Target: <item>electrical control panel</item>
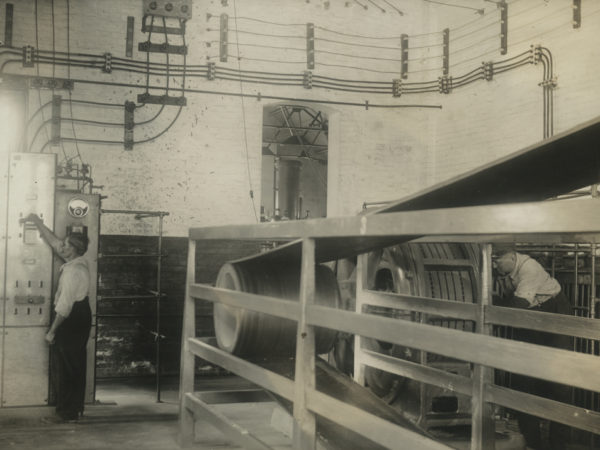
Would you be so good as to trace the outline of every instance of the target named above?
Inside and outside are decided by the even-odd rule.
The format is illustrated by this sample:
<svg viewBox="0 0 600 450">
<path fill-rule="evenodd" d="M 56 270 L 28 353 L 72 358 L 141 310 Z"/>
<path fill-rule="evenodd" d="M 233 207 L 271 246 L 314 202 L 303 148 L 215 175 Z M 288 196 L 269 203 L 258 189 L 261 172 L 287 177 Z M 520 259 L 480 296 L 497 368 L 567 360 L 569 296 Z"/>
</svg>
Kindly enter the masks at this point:
<svg viewBox="0 0 600 450">
<path fill-rule="evenodd" d="M 49 326 L 49 312 L 52 288 L 52 252 L 50 247 L 43 241 L 36 228 L 31 224 L 20 221 L 31 213 L 36 213 L 51 229 L 54 216 L 54 197 L 56 156 L 30 153 L 12 153 L 9 162 L 7 243 L 6 256 L 7 261 L 6 272 L 6 293 L 4 326 Z"/>
<path fill-rule="evenodd" d="M 6 181 L 0 190 L 5 228 L 3 252 L 0 256 L 4 261 L 0 275 L 3 286 L 2 319 L 1 327 L 3 342 L 0 348 L 2 392 L 0 406 L 42 405 L 48 402 L 48 346 L 44 339 L 50 320 L 52 285 L 52 252 L 49 246 L 44 242 L 36 229 L 20 220 L 35 212 L 51 229 L 54 218 L 54 206 L 56 154 L 10 153 L 4 166 L 0 166 L 2 179 Z"/>
</svg>

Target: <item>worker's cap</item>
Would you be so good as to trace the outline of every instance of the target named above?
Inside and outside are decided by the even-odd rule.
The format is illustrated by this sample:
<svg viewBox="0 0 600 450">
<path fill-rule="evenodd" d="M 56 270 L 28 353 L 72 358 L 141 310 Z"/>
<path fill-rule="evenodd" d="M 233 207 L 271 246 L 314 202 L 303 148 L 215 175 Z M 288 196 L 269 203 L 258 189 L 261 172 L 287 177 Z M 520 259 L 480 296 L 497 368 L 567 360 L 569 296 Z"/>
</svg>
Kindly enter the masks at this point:
<svg viewBox="0 0 600 450">
<path fill-rule="evenodd" d="M 80 233 L 72 233 L 68 235 L 68 241 L 77 251 L 79 255 L 84 255 L 87 251 L 89 240 L 84 234 Z"/>
</svg>

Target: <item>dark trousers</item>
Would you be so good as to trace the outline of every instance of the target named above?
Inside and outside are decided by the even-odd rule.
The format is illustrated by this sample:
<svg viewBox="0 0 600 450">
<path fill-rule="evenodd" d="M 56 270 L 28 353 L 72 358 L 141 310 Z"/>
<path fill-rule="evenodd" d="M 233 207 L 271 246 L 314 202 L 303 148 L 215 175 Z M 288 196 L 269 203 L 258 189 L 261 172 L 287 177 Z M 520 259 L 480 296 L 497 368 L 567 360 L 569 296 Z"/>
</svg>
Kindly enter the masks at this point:
<svg viewBox="0 0 600 450">
<path fill-rule="evenodd" d="M 515 410 L 515 415 L 518 421 L 520 430 L 524 437 L 528 446 L 534 449 L 545 449 L 560 450 L 565 449 L 569 436 L 570 430 L 568 426 L 554 422 L 550 422 L 548 446 L 542 446 L 540 427 L 540 418 Z M 565 403 L 571 403 L 571 387 L 516 374 L 511 374 L 511 387 L 516 390 L 547 398 Z M 572 338 L 568 336 L 523 329 L 514 329 L 514 339 L 535 344 L 568 350 L 573 350 Z M 564 294 L 560 293 L 531 310 L 562 314 L 571 314 L 571 306 Z"/>
<path fill-rule="evenodd" d="M 87 354 L 86 348 L 91 328 L 91 310 L 87 296 L 85 299 L 74 303 L 71 313 L 58 328 L 56 332 L 52 360 L 52 367 L 55 374 L 54 379 L 54 386 L 56 398 L 56 412 L 63 419 L 77 419 L 79 414 L 83 414 L 85 394 Z"/>
</svg>

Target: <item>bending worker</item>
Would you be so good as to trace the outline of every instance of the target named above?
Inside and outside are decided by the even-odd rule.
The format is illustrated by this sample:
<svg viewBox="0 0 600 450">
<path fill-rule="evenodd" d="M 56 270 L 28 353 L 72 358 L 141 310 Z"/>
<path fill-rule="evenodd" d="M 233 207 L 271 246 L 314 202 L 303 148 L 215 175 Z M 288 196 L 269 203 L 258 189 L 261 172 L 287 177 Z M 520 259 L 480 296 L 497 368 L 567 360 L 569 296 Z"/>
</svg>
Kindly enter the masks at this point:
<svg viewBox="0 0 600 450">
<path fill-rule="evenodd" d="M 493 299 L 495 305 L 561 314 L 571 314 L 571 304 L 564 294 L 558 281 L 549 275 L 538 262 L 526 255 L 518 253 L 511 247 L 502 245 L 494 246 L 494 265 L 497 272 L 501 297 Z M 569 435 L 569 427 L 555 422 L 550 422 L 550 432 L 548 446 L 541 445 L 540 418 L 517 411 L 515 415 L 518 421 L 520 430 L 524 437 L 529 448 L 536 449 L 565 449 Z M 511 387 L 520 391 L 562 402 L 569 403 L 571 399 L 571 389 L 567 386 L 516 374 L 511 374 Z M 516 340 L 568 350 L 573 350 L 571 337 L 539 331 L 514 328 L 513 336 Z"/>
<path fill-rule="evenodd" d="M 52 354 L 52 368 L 56 373 L 54 386 L 56 395 L 56 422 L 78 420 L 79 414 L 83 415 L 86 377 L 86 348 L 91 328 L 91 311 L 88 297 L 90 282 L 90 276 L 87 261 L 83 256 L 88 248 L 88 237 L 80 233 L 72 233 L 63 240 L 59 239 L 42 221 L 36 214 L 30 214 L 25 221 L 34 223 L 42 237 L 65 263 L 60 267 L 60 275 L 54 301 L 55 316 L 46 337 L 46 341 L 55 348 Z"/>
</svg>

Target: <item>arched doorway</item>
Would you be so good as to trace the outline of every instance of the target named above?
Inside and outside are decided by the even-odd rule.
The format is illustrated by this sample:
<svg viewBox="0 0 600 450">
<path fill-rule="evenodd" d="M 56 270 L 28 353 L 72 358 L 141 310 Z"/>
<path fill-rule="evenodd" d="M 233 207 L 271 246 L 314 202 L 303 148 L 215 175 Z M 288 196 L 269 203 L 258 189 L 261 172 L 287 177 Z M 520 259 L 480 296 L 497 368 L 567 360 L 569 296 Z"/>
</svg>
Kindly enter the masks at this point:
<svg viewBox="0 0 600 450">
<path fill-rule="evenodd" d="M 296 104 L 267 105 L 263 110 L 262 177 L 261 221 L 291 220 L 322 217 L 327 216 L 327 178 L 329 121 L 326 113 L 315 108 Z"/>
</svg>

